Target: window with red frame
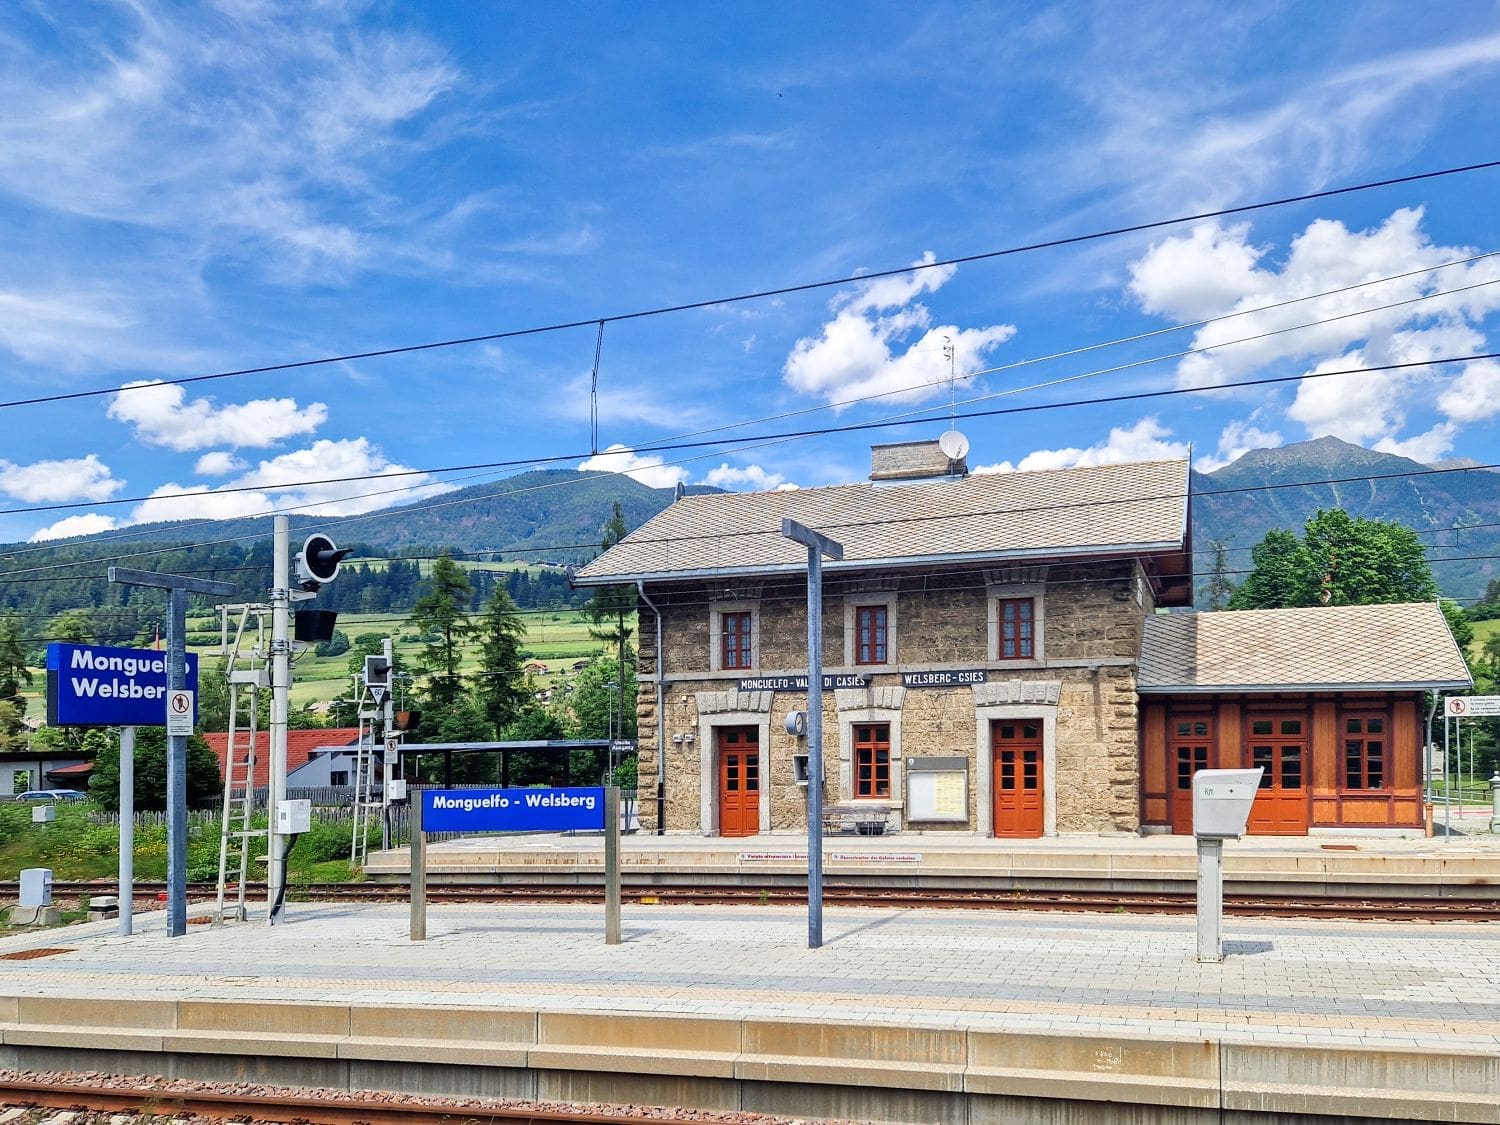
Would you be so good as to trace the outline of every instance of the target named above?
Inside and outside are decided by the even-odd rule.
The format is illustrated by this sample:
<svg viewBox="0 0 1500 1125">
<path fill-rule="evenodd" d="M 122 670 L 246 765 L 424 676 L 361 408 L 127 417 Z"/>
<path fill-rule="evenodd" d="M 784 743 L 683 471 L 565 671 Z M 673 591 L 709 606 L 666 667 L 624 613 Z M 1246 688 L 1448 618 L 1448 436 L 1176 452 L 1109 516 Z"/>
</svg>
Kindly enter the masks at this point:
<svg viewBox="0 0 1500 1125">
<path fill-rule="evenodd" d="M 997 607 L 998 639 L 997 658 L 1002 660 L 1017 659 L 1033 659 L 1035 655 L 1034 642 L 1034 600 L 1030 598 L 999 599 Z"/>
<path fill-rule="evenodd" d="M 1345 715 L 1344 720 L 1344 789 L 1349 790 L 1380 790 L 1386 788 L 1387 778 L 1386 738 L 1387 722 L 1385 715 Z"/>
<path fill-rule="evenodd" d="M 890 724 L 857 724 L 854 728 L 855 754 L 855 798 L 890 798 Z"/>
<path fill-rule="evenodd" d="M 747 611 L 721 614 L 721 665 L 724 670 L 752 668 L 752 614 Z"/>
<path fill-rule="evenodd" d="M 859 665 L 887 664 L 888 612 L 886 606 L 862 606 L 855 609 L 855 663 Z"/>
</svg>

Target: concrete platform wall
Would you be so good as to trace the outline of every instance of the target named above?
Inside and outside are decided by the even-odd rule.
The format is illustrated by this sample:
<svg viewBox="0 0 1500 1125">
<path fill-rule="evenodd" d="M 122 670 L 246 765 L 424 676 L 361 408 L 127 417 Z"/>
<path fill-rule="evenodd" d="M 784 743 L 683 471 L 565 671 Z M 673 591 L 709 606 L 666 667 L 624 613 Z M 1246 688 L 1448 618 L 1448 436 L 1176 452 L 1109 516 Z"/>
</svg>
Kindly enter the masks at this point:
<svg viewBox="0 0 1500 1125">
<path fill-rule="evenodd" d="M 649 1015 L 195 1000 L 97 1000 L 0 996 L 0 1065 L 22 1069 L 65 1069 L 338 1088 L 735 1109 L 880 1122 L 1188 1123 L 1314 1120 L 1500 1122 L 1500 1057 L 1491 1055 L 1159 1039 L 1142 1040 L 870 1025 Z"/>
</svg>

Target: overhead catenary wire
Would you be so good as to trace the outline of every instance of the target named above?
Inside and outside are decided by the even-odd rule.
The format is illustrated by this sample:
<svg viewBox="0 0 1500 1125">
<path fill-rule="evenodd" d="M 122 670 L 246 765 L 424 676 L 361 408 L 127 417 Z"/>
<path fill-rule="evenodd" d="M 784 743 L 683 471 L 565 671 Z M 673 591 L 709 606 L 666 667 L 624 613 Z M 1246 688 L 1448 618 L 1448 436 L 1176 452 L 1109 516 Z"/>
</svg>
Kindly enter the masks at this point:
<svg viewBox="0 0 1500 1125">
<path fill-rule="evenodd" d="M 1181 325 L 1173 326 L 1142 335 L 1121 340 L 1100 342 L 1050 357 L 1041 357 L 1035 360 L 1022 360 L 985 371 L 968 373 L 965 378 L 1009 369 L 1065 355 L 1094 350 L 1117 343 L 1178 330 L 1187 327 L 1194 327 L 1278 308 L 1297 303 L 1350 291 L 1368 286 L 1378 285 L 1418 274 L 1424 274 L 1455 265 L 1466 264 L 1494 256 L 1500 252 L 1489 252 L 1443 263 L 1437 263 L 1421 269 L 1374 279 L 1349 286 L 1314 294 L 1300 296 L 1253 309 L 1237 310 L 1219 316 Z M 1119 370 L 1132 366 L 1139 366 L 1144 363 L 1160 361 L 1202 351 L 1211 351 L 1245 341 L 1302 329 L 1335 320 L 1361 315 L 1402 304 L 1407 304 L 1422 300 L 1427 300 L 1478 287 L 1492 282 L 1480 282 L 1457 290 L 1443 291 L 1420 295 L 1409 300 L 1371 309 L 1359 310 L 1323 321 L 1313 321 L 1305 324 L 1277 330 L 1236 341 L 1226 341 L 1218 344 L 1161 357 L 1151 360 L 1144 360 L 1114 368 L 1108 368 L 1052 381 L 1052 384 L 1041 384 L 1031 388 L 1016 388 L 990 395 L 978 396 L 965 402 L 971 403 L 983 401 L 1040 387 Z M 297 505 L 286 505 L 281 508 L 281 512 L 291 512 L 324 506 L 330 503 L 361 499 L 368 499 L 374 496 L 395 494 L 400 492 L 435 487 L 425 480 L 417 484 L 400 486 L 396 488 L 364 492 L 352 497 L 344 497 L 334 502 L 324 498 Z M 470 479 L 495 475 L 507 468 L 518 467 L 522 465 L 533 465 L 540 463 L 534 460 L 526 462 L 513 462 L 494 466 L 488 471 L 472 472 Z M 820 406 L 773 416 L 772 419 L 792 417 L 824 409 L 829 407 Z M 927 407 L 909 412 L 886 421 L 893 424 L 903 419 L 911 419 L 926 412 Z M 794 435 L 790 438 L 782 439 L 773 437 L 763 441 L 759 441 L 755 448 L 762 448 L 775 444 L 781 444 L 785 440 L 791 440 L 798 435 Z M 185 492 L 177 495 L 204 495 L 223 494 L 230 490 L 222 489 L 208 489 L 195 492 Z M 633 447 L 620 447 L 634 451 L 642 451 L 667 448 L 664 446 L 647 444 Z M 427 475 L 442 472 L 457 472 L 462 470 L 431 469 L 433 470 L 412 470 L 411 474 Z M 599 336 L 596 342 L 595 362 L 597 366 L 602 346 L 602 335 L 603 327 L 601 323 Z M 129 528 L 125 528 L 108 534 L 106 538 L 121 538 L 130 536 Z M 10 554 L 49 550 L 45 545 L 40 547 L 13 549 Z M 751 422 L 741 421 L 717 428 L 718 431 L 740 428 Z M 59 507 L 97 507 L 101 502 L 96 501 L 88 503 L 78 503 L 70 505 L 59 505 Z M 365 518 L 378 518 L 381 513 L 375 513 L 348 518 L 343 522 L 352 522 Z M 356 479 L 377 479 L 388 478 L 394 474 L 383 472 Z M 292 482 L 285 485 L 272 487 L 292 488 L 320 482 Z M 187 521 L 185 526 L 189 528 L 196 524 L 213 523 L 218 521 L 206 520 Z M 885 392 L 865 397 L 870 400 L 894 393 L 905 393 L 899 389 L 893 392 Z M 247 538 L 260 538 L 260 533 L 250 536 L 240 536 L 218 541 L 226 542 Z M 129 503 L 138 501 L 126 498 L 101 503 Z M 700 458 L 684 458 L 674 463 L 681 464 Z M 427 508 L 441 506 L 430 501 L 423 506 Z M 138 557 L 140 552 L 120 557 L 124 558 Z M 848 405 L 859 400 L 848 400 L 848 402 L 831 406 Z M 705 430 L 697 433 L 711 433 L 717 430 Z M 738 452 L 745 452 L 747 447 L 742 445 Z M 442 483 L 451 485 L 451 480 Z M 479 466 L 483 471 L 486 466 Z M 419 505 L 411 505 L 413 509 Z M 593 444 L 597 447 L 596 439 Z"/>
<path fill-rule="evenodd" d="M 412 344 L 150 382 L 145 386 L 184 385 L 400 355 L 557 332 L 595 325 L 600 326 L 801 293 L 1084 243 L 1350 194 L 1471 173 L 1500 167 L 1500 159 L 1388 178 L 1145 222 L 869 272 L 627 312 L 562 321 L 556 323 Z M 132 389 L 118 386 L 0 401 L 1 409 L 117 394 Z"/>
</svg>

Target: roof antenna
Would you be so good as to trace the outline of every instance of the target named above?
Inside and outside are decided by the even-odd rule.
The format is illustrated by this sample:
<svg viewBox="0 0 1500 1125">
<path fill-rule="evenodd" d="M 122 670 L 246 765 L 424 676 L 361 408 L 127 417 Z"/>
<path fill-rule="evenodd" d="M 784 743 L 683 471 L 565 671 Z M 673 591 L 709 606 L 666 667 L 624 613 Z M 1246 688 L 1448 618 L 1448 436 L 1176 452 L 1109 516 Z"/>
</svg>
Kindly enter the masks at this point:
<svg viewBox="0 0 1500 1125">
<path fill-rule="evenodd" d="M 682 480 L 678 480 L 674 489 L 674 502 L 682 499 L 685 494 L 685 484 Z"/>
<path fill-rule="evenodd" d="M 944 336 L 943 354 L 948 361 L 950 372 L 949 378 L 950 388 L 950 430 L 956 429 L 956 370 L 955 349 L 950 336 Z"/>
</svg>

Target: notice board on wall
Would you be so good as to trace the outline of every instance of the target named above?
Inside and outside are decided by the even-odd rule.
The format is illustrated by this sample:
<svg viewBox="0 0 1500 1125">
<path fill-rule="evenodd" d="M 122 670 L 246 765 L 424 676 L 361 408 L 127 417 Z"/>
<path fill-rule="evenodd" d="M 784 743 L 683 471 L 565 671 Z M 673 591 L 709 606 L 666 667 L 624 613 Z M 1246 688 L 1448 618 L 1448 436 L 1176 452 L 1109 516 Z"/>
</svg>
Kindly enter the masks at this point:
<svg viewBox="0 0 1500 1125">
<path fill-rule="evenodd" d="M 966 757 L 908 758 L 906 764 L 907 792 L 907 822 L 968 822 L 968 763 Z"/>
</svg>

